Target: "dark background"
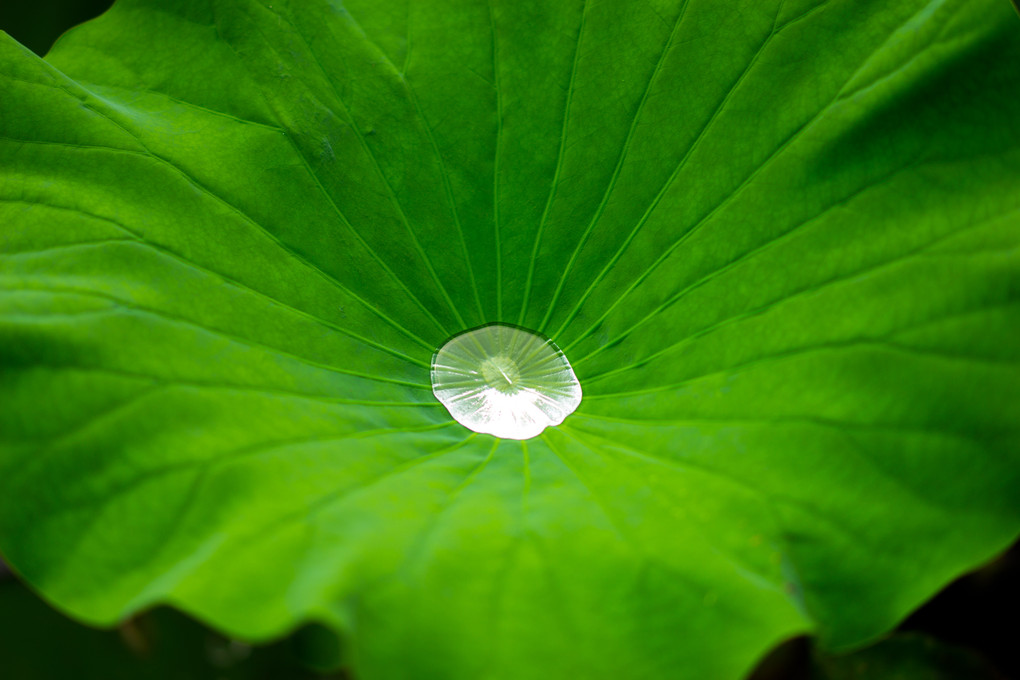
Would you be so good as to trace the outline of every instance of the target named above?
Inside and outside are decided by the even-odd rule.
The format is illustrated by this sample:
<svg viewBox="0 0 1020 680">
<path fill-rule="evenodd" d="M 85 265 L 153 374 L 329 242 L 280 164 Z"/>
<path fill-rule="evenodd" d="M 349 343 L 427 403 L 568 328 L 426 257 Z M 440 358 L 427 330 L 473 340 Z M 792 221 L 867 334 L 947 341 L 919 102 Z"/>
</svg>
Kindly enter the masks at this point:
<svg viewBox="0 0 1020 680">
<path fill-rule="evenodd" d="M 8 33 L 21 43 L 40 55 L 44 55 L 59 35 L 71 27 L 99 15 L 112 5 L 112 0 L 0 0 L 0 29 Z"/>
<path fill-rule="evenodd" d="M 140 615 L 112 631 L 97 631 L 78 624 L 51 610 L 0 563 L 0 677 L 16 680 L 98 679 L 249 680 L 284 680 L 320 677 L 345 678 L 343 672 L 324 676 L 312 670 L 336 666 L 342 654 L 331 634 L 314 626 L 303 629 L 287 639 L 260 648 L 229 640 L 174 611 L 161 609 Z M 1020 680 L 1020 547 L 1016 546 L 1007 554 L 953 584 L 918 611 L 881 642 L 853 654 L 834 656 L 817 651 L 808 638 L 793 639 L 772 652 L 756 670 L 752 680 Z M 103 13 L 113 0 L 0 0 L 0 28 L 41 56 L 70 27 Z"/>
</svg>

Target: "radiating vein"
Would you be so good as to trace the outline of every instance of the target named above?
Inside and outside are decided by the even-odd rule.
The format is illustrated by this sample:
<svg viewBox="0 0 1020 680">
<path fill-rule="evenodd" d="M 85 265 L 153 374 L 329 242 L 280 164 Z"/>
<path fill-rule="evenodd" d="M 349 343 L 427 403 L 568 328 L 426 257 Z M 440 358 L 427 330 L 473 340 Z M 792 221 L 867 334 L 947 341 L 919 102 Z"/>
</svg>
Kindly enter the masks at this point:
<svg viewBox="0 0 1020 680">
<path fill-rule="evenodd" d="M 181 167 L 151 151 L 134 132 L 125 127 L 109 115 L 94 107 L 83 97 L 79 97 L 58 82 L 49 85 L 35 81 L 18 80 L 27 84 L 56 89 L 79 102 L 84 107 L 112 124 L 130 136 L 144 149 L 145 153 L 113 147 L 73 144 L 65 142 L 47 142 L 35 140 L 24 140 L 2 137 L 19 143 L 48 144 L 76 148 L 114 151 L 151 159 L 169 168 L 197 190 L 223 205 L 246 223 L 254 227 L 290 257 L 307 267 L 319 276 L 351 297 L 402 334 L 430 349 L 434 349 L 432 345 L 419 337 L 355 293 L 336 278 L 285 244 L 275 235 L 242 210 L 200 183 Z M 338 216 L 368 253 L 376 259 L 384 269 L 389 271 L 387 266 L 369 246 L 338 210 Z M 311 169 L 302 153 L 295 147 L 290 135 L 285 135 L 314 181 L 319 182 L 318 177 Z M 101 102 L 107 102 L 107 99 L 87 89 L 79 83 L 73 83 L 83 92 Z M 411 296 L 425 314 L 444 330 L 415 296 Z M 409 289 L 390 271 L 396 283 L 411 295 Z M 19 80 L 3 73 L 7 79 Z"/>
<path fill-rule="evenodd" d="M 981 228 L 992 222 L 1002 219 L 1003 215 L 996 215 L 988 219 L 969 225 L 963 229 L 951 230 L 934 239 L 923 243 L 904 252 L 897 253 L 892 257 L 834 277 L 821 282 L 814 282 L 791 293 L 758 306 L 727 317 L 693 333 L 684 338 L 661 349 L 640 362 L 635 362 L 631 368 L 676 350 L 709 333 L 732 324 L 762 315 L 780 305 L 834 287 L 851 283 L 866 275 L 871 275 L 889 268 L 903 265 L 912 259 L 923 255 L 935 247 L 966 232 Z M 610 345 L 602 345 L 574 362 L 575 366 L 594 356 Z M 614 345 L 647 320 L 643 320 L 626 331 L 614 341 Z M 617 373 L 622 372 L 624 368 L 618 368 L 604 374 Z M 1020 207 L 1006 214 L 1020 214 Z M 959 257 L 973 256 L 972 252 Z"/>
<path fill-rule="evenodd" d="M 683 4 L 658 59 L 633 116 L 625 139 L 621 148 L 614 171 L 600 202 L 562 270 L 548 304 L 546 312 L 537 329 L 540 333 L 544 332 L 561 294 L 567 279 L 580 253 L 602 215 L 617 183 L 631 146 L 632 140 L 653 85 L 661 74 L 665 62 L 678 34 L 689 4 L 690 0 L 684 0 Z"/>
<path fill-rule="evenodd" d="M 235 335 L 225 330 L 205 325 L 191 319 L 173 314 L 164 310 L 144 306 L 98 290 L 55 286 L 34 286 L 19 284 L 18 290 L 57 294 L 61 293 L 94 297 L 107 300 L 129 312 L 150 315 L 169 322 L 192 327 L 237 343 L 289 358 L 307 366 L 342 375 L 416 387 L 428 387 L 422 384 L 413 383 L 383 376 L 362 373 L 348 369 L 317 362 L 265 344 L 246 337 Z"/>
<path fill-rule="evenodd" d="M 883 350 L 882 351 L 906 354 L 910 356 L 952 362 L 963 362 L 980 364 L 989 367 L 1020 367 L 1020 362 L 1016 361 L 992 359 L 985 357 L 941 351 L 934 349 L 903 345 L 884 338 L 857 338 L 853 339 L 795 348 L 755 358 L 750 360 L 686 378 L 678 382 L 667 385 L 659 385 L 639 390 L 585 395 L 588 400 L 610 399 L 674 391 L 682 387 L 707 378 L 727 375 L 763 364 L 782 361 L 821 352 Z M 954 318 L 959 315 L 955 313 L 939 317 L 939 322 Z M 1018 307 L 1014 302 L 994 307 Z M 971 309 L 966 314 L 973 313 Z"/>
<path fill-rule="evenodd" d="M 503 104 L 501 82 L 499 66 L 499 48 L 498 37 L 493 0 L 486 0 L 490 21 L 491 44 L 494 78 L 496 125 L 496 132 L 493 173 L 493 218 L 495 253 L 496 299 L 496 321 L 503 321 L 502 294 L 502 263 L 500 223 L 500 198 L 499 193 L 500 171 L 500 161 L 502 153 Z"/>
<path fill-rule="evenodd" d="M 763 573 L 745 561 L 719 547 L 716 539 L 705 529 L 703 520 L 695 523 L 698 533 L 710 548 L 712 552 L 736 571 L 759 587 L 765 587 L 782 593 L 782 586 L 767 574 Z M 644 453 L 615 441 L 610 442 L 589 433 L 584 434 L 593 439 L 602 439 L 604 446 L 597 446 L 588 441 L 578 432 L 566 426 L 562 432 L 588 450 L 599 453 L 605 452 L 602 456 L 619 464 L 620 459 L 610 454 L 609 449 L 615 449 L 634 459 L 647 461 L 653 464 L 683 470 L 687 467 L 680 462 Z M 669 506 L 686 514 L 686 510 L 671 496 L 660 488 L 644 473 L 630 466 L 624 466 L 635 476 L 641 479 L 641 486 L 649 489 Z M 754 488 L 745 482 L 735 480 L 728 475 L 721 474 L 713 470 L 712 474 L 751 494 L 755 498 L 761 500 L 765 495 L 761 489 Z M 691 466 L 687 469 L 697 469 L 704 474 L 707 469 Z"/>
<path fill-rule="evenodd" d="M 629 424 L 644 427 L 697 425 L 730 426 L 735 425 L 773 427 L 808 426 L 837 430 L 859 430 L 865 432 L 871 431 L 912 436 L 925 436 L 949 439 L 970 444 L 975 443 L 975 439 L 961 432 L 920 425 L 913 426 L 903 423 L 864 422 L 834 419 L 810 414 L 781 415 L 766 417 L 714 416 L 694 416 L 678 418 L 632 418 L 592 413 L 574 412 L 572 419 L 583 419 L 600 420 L 610 423 Z M 685 460 L 683 464 L 690 462 Z"/>
<path fill-rule="evenodd" d="M 738 197 L 764 169 L 768 167 L 837 103 L 841 93 L 867 63 L 866 57 L 846 80 L 835 96 L 809 119 L 800 125 L 789 135 L 731 191 L 693 224 L 681 237 L 674 242 L 621 293 L 607 311 L 600 315 L 574 343 L 591 334 L 623 300 L 629 297 L 633 291 L 682 245 L 710 221 L 712 217 Z M 688 160 L 725 109 L 730 99 L 750 73 L 773 39 L 784 30 L 813 12 L 809 12 L 778 28 L 776 24 L 754 54 L 743 71 L 728 91 L 698 134 L 640 219 L 614 255 L 581 297 L 556 334 L 558 336 L 576 315 L 590 295 L 622 256 L 673 184 Z M 814 12 L 823 7 L 825 3 L 815 6 Z"/>
<path fill-rule="evenodd" d="M 369 439 L 382 436 L 435 431 L 450 427 L 451 423 L 440 423 L 416 427 L 386 428 L 334 435 L 327 435 L 295 437 L 263 442 L 204 458 L 190 459 L 146 470 L 111 489 L 104 490 L 102 495 L 79 502 L 67 502 L 49 512 L 54 516 L 96 507 L 88 526 L 77 533 L 81 536 L 87 536 L 95 521 L 100 518 L 103 512 L 116 498 L 146 482 L 177 472 L 197 470 L 204 473 L 217 466 L 251 457 L 265 455 L 281 449 L 306 444 L 318 444 Z M 369 481 L 369 485 L 385 478 L 404 471 L 399 465 L 378 478 Z M 445 452 L 446 450 L 414 458 L 416 464 L 432 459 Z M 356 492 L 364 487 L 355 487 Z"/>
<path fill-rule="evenodd" d="M 713 128 L 715 122 L 733 95 L 739 88 L 775 35 L 774 30 L 770 32 L 756 50 L 738 77 L 730 86 L 722 98 L 659 190 L 634 227 L 614 254 L 581 296 L 553 337 L 559 337 L 577 314 L 587 299 L 624 253 L 673 184 L 690 157 L 699 146 L 706 133 Z M 621 297 L 625 297 L 638 283 L 634 282 Z M 643 280 L 644 275 L 637 280 Z M 597 326 L 598 322 L 591 326 Z"/>
<path fill-rule="evenodd" d="M 636 330 L 656 317 L 694 291 L 736 267 L 743 262 L 782 244 L 805 228 L 824 218 L 834 209 L 846 206 L 848 202 L 863 194 L 868 190 L 904 171 L 916 167 L 909 162 L 906 166 L 890 170 L 855 190 L 844 198 L 828 206 L 813 216 L 795 224 L 788 229 L 710 271 L 692 283 L 672 295 L 641 319 L 613 339 L 613 343 L 601 346 L 576 361 L 577 365 L 595 356 L 609 347 L 620 342 Z M 580 338 L 570 345 L 576 345 Z"/>
<path fill-rule="evenodd" d="M 589 0 L 582 0 L 582 8 L 581 13 L 566 97 L 556 165 L 545 205 L 536 232 L 531 254 L 529 260 L 522 305 L 518 318 L 517 325 L 523 325 L 531 295 L 533 277 L 541 241 L 550 209 L 555 197 L 564 160 L 572 104 L 575 91 L 575 81 L 581 56 L 581 49 L 589 6 Z"/>
<path fill-rule="evenodd" d="M 190 269 L 219 278 L 229 285 L 250 293 L 306 319 L 340 333 L 358 342 L 415 365 L 428 368 L 429 363 L 398 351 L 388 345 L 371 340 L 320 316 L 306 311 L 265 293 L 222 272 L 210 269 L 166 247 L 146 239 L 143 235 L 112 219 L 77 208 L 56 205 L 49 202 L 34 202 L 17 200 L 0 197 L 0 203 L 21 203 L 32 206 L 43 206 L 51 210 L 65 211 L 95 219 L 107 223 L 133 238 L 120 240 L 126 242 L 131 241 L 180 263 Z M 427 348 L 433 348 L 422 340 L 418 343 Z"/>
<path fill-rule="evenodd" d="M 435 137 L 433 129 L 424 113 L 415 88 L 407 76 L 407 71 L 411 52 L 409 35 L 408 35 L 404 67 L 399 70 L 381 48 L 369 36 L 362 26 L 352 15 L 347 14 L 351 21 L 358 29 L 364 39 L 400 80 L 404 87 L 419 119 L 439 164 L 440 177 L 459 238 L 477 308 L 481 319 L 486 317 L 479 292 L 472 262 L 458 208 L 454 196 L 448 169 Z M 408 33 L 410 33 L 410 18 L 408 18 Z"/>
<path fill-rule="evenodd" d="M 377 157 L 368 144 L 364 134 L 358 126 L 349 106 L 337 89 L 334 79 L 329 76 L 319 57 L 304 34 L 296 29 L 288 18 L 279 13 L 272 13 L 288 24 L 300 38 L 307 49 L 320 73 L 346 114 L 347 123 L 354 132 L 363 151 L 369 159 L 386 189 L 389 199 L 397 212 L 415 249 L 455 318 L 461 326 L 465 326 L 464 319 L 438 274 L 429 256 L 421 244 L 388 177 L 382 168 Z M 450 335 L 450 331 L 444 328 L 446 335 Z M 260 8 L 266 9 L 260 4 Z"/>
<path fill-rule="evenodd" d="M 355 229 L 336 203 L 331 193 L 324 186 L 321 179 L 311 166 L 307 158 L 290 134 L 285 134 L 286 139 L 302 162 L 320 191 L 329 202 L 340 220 L 344 223 L 369 255 L 407 295 L 444 335 L 449 335 L 449 331 L 371 246 L 359 231 Z M 389 192 L 393 205 L 398 211 L 416 247 L 421 249 L 400 204 L 396 199 L 388 179 L 382 171 L 374 154 L 369 150 L 363 134 L 356 125 L 345 103 L 340 97 L 333 83 L 326 74 L 317 56 L 302 35 L 303 40 L 322 76 L 329 84 L 338 102 L 347 114 L 347 123 L 354 132 L 367 157 L 371 160 Z M 223 40 L 238 57 L 241 63 L 245 63 L 229 41 Z M 279 54 L 267 38 L 265 41 L 275 53 Z M 431 264 L 426 257 L 423 263 L 430 269 Z M 441 283 L 436 279 L 444 296 L 446 292 Z M 268 98 L 263 92 L 263 99 L 273 108 Z M 457 312 L 451 301 L 451 308 L 456 316 Z M 274 16 L 283 17 L 274 13 Z"/>
</svg>

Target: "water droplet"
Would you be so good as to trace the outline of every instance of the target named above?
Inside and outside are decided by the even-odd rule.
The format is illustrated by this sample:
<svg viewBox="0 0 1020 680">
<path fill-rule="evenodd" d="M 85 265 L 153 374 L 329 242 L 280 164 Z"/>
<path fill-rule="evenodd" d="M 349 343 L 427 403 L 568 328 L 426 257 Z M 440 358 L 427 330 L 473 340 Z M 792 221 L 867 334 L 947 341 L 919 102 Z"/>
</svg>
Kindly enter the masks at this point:
<svg viewBox="0 0 1020 680">
<path fill-rule="evenodd" d="M 494 324 L 455 335 L 434 354 L 431 375 L 433 393 L 458 422 L 473 431 L 510 439 L 528 439 L 539 435 L 546 427 L 560 424 L 579 405 L 582 395 L 581 387 L 565 355 L 553 342 L 537 334 L 508 325 Z"/>
</svg>

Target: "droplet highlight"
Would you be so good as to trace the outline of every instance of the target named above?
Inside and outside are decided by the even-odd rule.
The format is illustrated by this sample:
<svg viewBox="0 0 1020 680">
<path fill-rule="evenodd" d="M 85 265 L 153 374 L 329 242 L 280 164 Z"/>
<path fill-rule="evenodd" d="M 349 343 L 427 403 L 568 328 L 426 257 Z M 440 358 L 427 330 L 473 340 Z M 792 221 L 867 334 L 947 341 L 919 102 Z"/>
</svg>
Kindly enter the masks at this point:
<svg viewBox="0 0 1020 680">
<path fill-rule="evenodd" d="M 502 438 L 522 440 L 538 436 L 546 427 L 558 425 L 580 405 L 582 394 L 580 384 L 564 353 L 550 340 L 540 335 L 509 325 L 494 324 L 455 335 L 433 355 L 431 371 L 433 393 L 459 423 L 475 432 L 489 434 Z"/>
</svg>

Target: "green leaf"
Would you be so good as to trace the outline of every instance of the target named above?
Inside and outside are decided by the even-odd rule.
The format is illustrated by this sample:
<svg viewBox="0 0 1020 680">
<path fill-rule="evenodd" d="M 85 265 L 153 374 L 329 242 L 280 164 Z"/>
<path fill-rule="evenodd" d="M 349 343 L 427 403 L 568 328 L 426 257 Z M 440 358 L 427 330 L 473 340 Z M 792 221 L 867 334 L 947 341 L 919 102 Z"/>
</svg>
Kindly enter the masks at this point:
<svg viewBox="0 0 1020 680">
<path fill-rule="evenodd" d="M 1005 0 L 528 1 L 121 0 L 104 16 L 64 37 L 45 61 L 0 35 L 0 551 L 31 584 L 73 617 L 104 626 L 158 603 L 171 604 L 243 639 L 266 640 L 313 620 L 341 632 L 357 677 L 368 678 L 727 678 L 740 676 L 776 641 L 807 631 L 835 650 L 873 640 L 948 581 L 1003 549 L 1020 530 L 1020 125 L 1020 20 Z M 497 321 L 545 333 L 566 353 L 585 394 L 576 412 L 538 438 L 516 442 L 469 433 L 432 397 L 429 358 L 452 334 Z"/>
</svg>

